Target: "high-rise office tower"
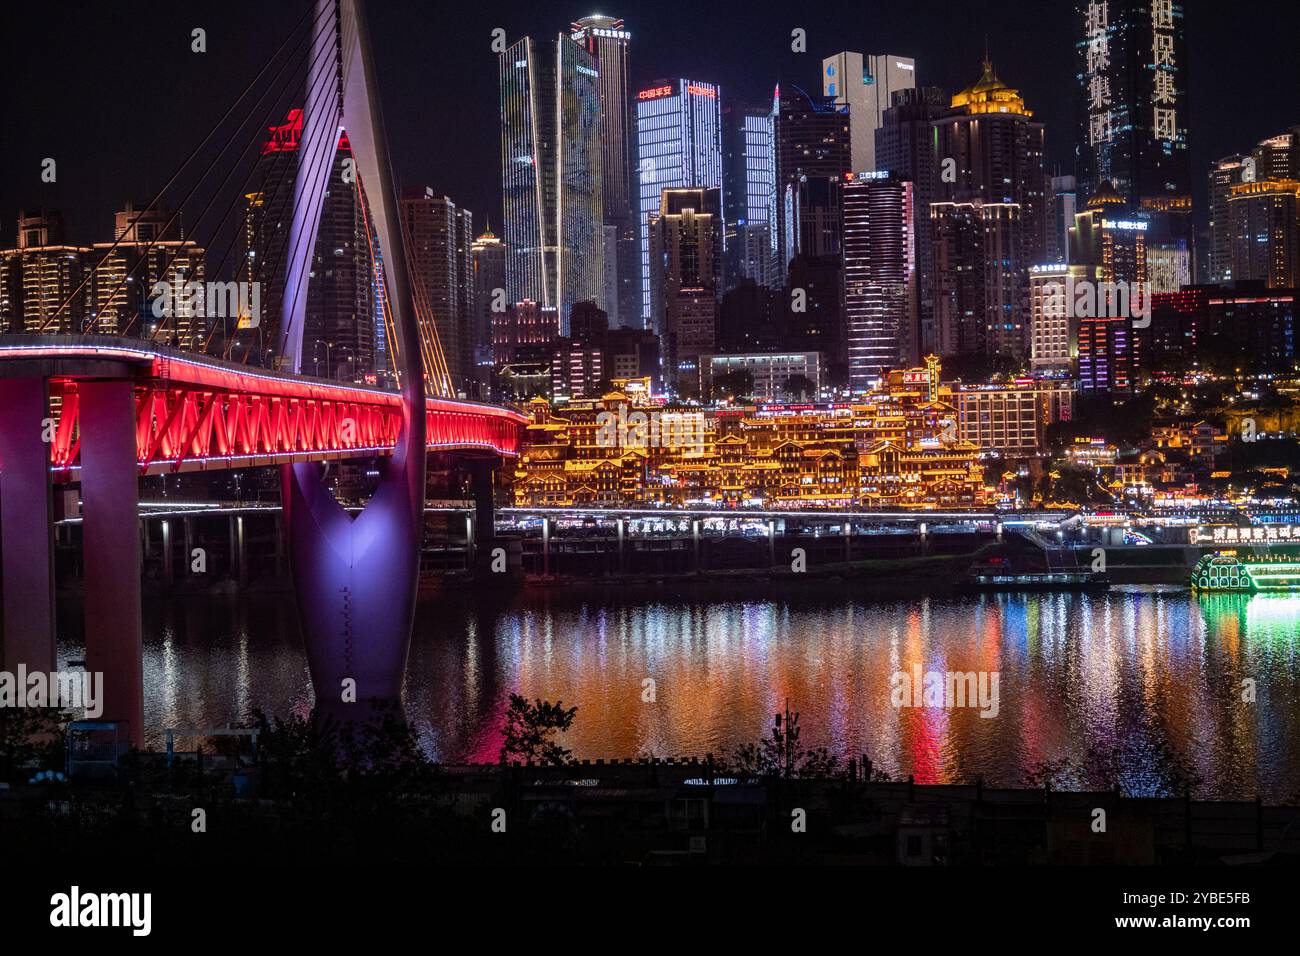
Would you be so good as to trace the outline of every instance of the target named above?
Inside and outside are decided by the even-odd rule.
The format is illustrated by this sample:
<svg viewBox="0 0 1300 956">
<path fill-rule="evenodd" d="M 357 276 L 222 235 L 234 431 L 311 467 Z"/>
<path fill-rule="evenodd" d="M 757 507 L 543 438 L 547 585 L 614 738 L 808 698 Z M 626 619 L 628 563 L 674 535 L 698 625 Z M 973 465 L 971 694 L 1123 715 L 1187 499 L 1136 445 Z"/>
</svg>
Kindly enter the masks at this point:
<svg viewBox="0 0 1300 956">
<path fill-rule="evenodd" d="M 312 279 L 307 288 L 306 321 L 303 332 L 303 370 L 329 378 L 353 380 L 375 372 L 376 324 L 374 265 L 370 253 L 372 245 L 378 252 L 377 239 L 354 177 L 344 175 L 345 162 L 351 158 L 351 147 L 344 133 L 336 150 L 322 205 L 317 239 L 312 262 Z"/>
<path fill-rule="evenodd" d="M 973 201 L 969 202 L 936 202 L 930 208 L 934 250 L 936 351 L 943 357 L 982 354 L 1025 355 L 1028 350 L 1028 268 L 1020 264 L 1023 228 L 1022 208 L 1018 203 Z"/>
<path fill-rule="evenodd" d="M 35 214 L 19 213 L 16 248 L 0 249 L 0 332 L 36 332 L 44 326 L 48 333 L 81 331 L 90 297 L 91 283 L 83 283 L 89 249 L 65 244 L 62 215 L 57 211 L 41 209 Z"/>
<path fill-rule="evenodd" d="M 1179 0 L 1077 0 L 1075 10 L 1077 69 L 1081 107 L 1076 148 L 1081 199 L 1085 201 L 1108 181 L 1127 206 L 1165 214 L 1164 222 L 1153 222 L 1154 232 L 1184 239 L 1190 237 L 1191 181 L 1188 147 L 1187 59 L 1184 38 L 1184 3 Z"/>
<path fill-rule="evenodd" d="M 344 176 L 345 163 L 351 159 L 351 149 L 346 134 L 341 134 L 332 160 L 311 267 L 313 278 L 307 285 L 306 325 L 303 330 L 303 372 L 332 378 L 361 379 L 379 371 L 385 360 L 382 309 L 376 285 L 375 260 L 382 261 L 382 252 L 354 176 Z M 242 258 L 234 279 L 260 283 L 261 318 L 245 337 L 237 329 L 226 335 L 230 348 L 267 358 L 279 322 L 288 260 L 296 253 L 289 246 L 289 228 L 302 128 L 302 110 L 290 109 L 284 123 L 270 128 L 255 170 L 256 189 L 246 194 Z"/>
<path fill-rule="evenodd" d="M 600 109 L 601 176 L 606 258 L 605 308 L 612 326 L 639 326 L 641 314 L 641 264 L 638 246 L 640 235 L 637 225 L 637 215 L 635 118 L 631 110 L 628 64 L 630 34 L 621 19 L 604 16 L 588 16 L 570 25 L 571 37 L 583 46 L 596 62 Z"/>
<path fill-rule="evenodd" d="M 1140 314 L 1144 305 L 1149 310 L 1148 236 L 1153 214 L 1133 207 L 1104 182 L 1093 194 L 1084 210 L 1076 214 L 1070 237 L 1070 260 L 1077 279 L 1088 280 L 1095 291 L 1090 305 L 1081 309 L 1078 300 L 1068 303 L 1075 316 L 1079 387 L 1083 391 L 1131 392 L 1136 385 L 1140 364 L 1139 341 L 1134 332 L 1133 316 Z"/>
<path fill-rule="evenodd" d="M 858 172 L 889 168 L 879 164 L 876 153 L 875 131 L 882 126 L 885 111 L 891 107 L 893 94 L 916 87 L 915 62 L 912 58 L 891 54 L 864 55 L 852 52 L 842 52 L 823 59 L 822 70 L 823 95 L 833 99 L 837 105 L 848 105 L 849 111 L 852 171 Z"/>
<path fill-rule="evenodd" d="M 418 282 L 423 303 L 427 305 L 427 320 L 431 320 L 444 356 L 453 387 L 457 393 L 468 394 L 473 358 L 475 289 L 472 250 L 472 213 L 459 207 L 445 196 L 435 195 L 432 189 L 415 187 L 405 190 L 398 204 L 406 241 L 409 267 L 413 282 Z"/>
<path fill-rule="evenodd" d="M 1069 230 L 1074 224 L 1074 217 L 1077 211 L 1077 182 L 1074 176 L 1053 175 L 1048 177 L 1046 194 L 1047 212 L 1045 251 L 1043 264 L 1056 264 L 1068 262 L 1069 242 Z"/>
<path fill-rule="evenodd" d="M 660 211 L 663 190 L 686 188 L 721 189 L 723 174 L 720 90 L 715 84 L 681 78 L 658 81 L 651 87 L 638 91 L 636 105 L 638 148 L 640 245 L 642 261 L 642 317 L 647 327 L 651 317 L 649 219 Z"/>
<path fill-rule="evenodd" d="M 851 148 L 849 107 L 830 97 L 814 98 L 799 87 L 788 84 L 777 88 L 775 99 L 778 210 L 780 255 L 777 263 L 782 273 L 796 254 L 815 257 L 839 255 L 840 225 L 840 183 L 844 175 L 853 171 Z"/>
<path fill-rule="evenodd" d="M 1258 180 L 1265 179 L 1300 179 L 1300 128 L 1266 138 L 1258 143 L 1252 154 L 1254 178 Z"/>
<path fill-rule="evenodd" d="M 1044 200 L 1044 125 L 1034 119 L 1021 94 L 998 79 L 991 62 L 985 59 L 982 79 L 953 97 L 950 109 L 935 121 L 936 147 L 942 168 L 937 190 L 943 200 L 974 200 L 1018 204 L 1024 228 L 1019 253 L 1021 269 L 1042 260 L 1046 243 L 1046 204 Z M 951 177 L 943 175 L 942 164 L 947 159 L 954 160 Z"/>
<path fill-rule="evenodd" d="M 779 284 L 776 266 L 776 185 L 774 123 L 770 105 L 730 103 L 722 107 L 724 162 L 724 217 L 726 224 L 726 286 L 731 289 L 744 279 L 750 279 L 760 286 L 769 287 Z"/>
<path fill-rule="evenodd" d="M 698 379 L 698 356 L 712 352 L 715 346 L 722 263 L 721 189 L 684 188 L 662 190 L 660 211 L 649 219 L 651 261 L 654 265 L 650 280 L 654 328 L 666 346 L 665 374 L 669 385 Z"/>
<path fill-rule="evenodd" d="M 984 290 L 987 300 L 977 311 L 984 315 L 984 346 L 987 351 L 1021 356 L 1027 352 L 1028 268 L 1043 261 L 1046 245 L 1046 216 L 1043 123 L 1035 121 L 1021 94 L 998 79 L 991 62 L 986 59 L 981 80 L 951 98 L 951 108 L 933 123 L 941 172 L 935 190 L 944 203 L 973 204 L 979 208 L 975 216 L 985 232 L 982 243 L 989 260 Z"/>
<path fill-rule="evenodd" d="M 205 283 L 204 249 L 185 237 L 180 217 L 158 205 L 146 210 L 146 204 L 128 202 L 123 210 L 115 214 L 114 242 L 94 243 L 86 260 L 93 288 L 86 321 L 91 331 L 138 336 L 190 348 L 204 339 L 210 323 L 209 308 L 175 300 L 169 314 L 155 315 L 155 287 L 164 282 L 177 295 L 189 283 Z M 233 328 L 237 317 L 226 318 Z"/>
<path fill-rule="evenodd" d="M 547 40 L 520 39 L 499 56 L 501 108 L 504 229 L 507 298 L 512 302 L 528 299 L 558 311 L 563 331 L 573 304 L 582 301 L 604 302 L 604 227 L 599 74 L 594 56 L 564 33 Z"/>
<path fill-rule="evenodd" d="M 1300 285 L 1300 181 L 1293 179 L 1258 179 L 1231 187 L 1228 201 L 1228 216 L 1231 234 L 1231 267 L 1233 280 L 1262 280 L 1269 288 L 1292 288 Z"/>
<path fill-rule="evenodd" d="M 858 393 L 870 390 L 892 368 L 913 366 L 919 362 L 919 343 L 915 321 L 916 269 L 913 183 L 887 171 L 858 172 L 851 181 L 844 182 L 842 204 L 843 313 L 850 389 Z"/>
<path fill-rule="evenodd" d="M 492 362 L 492 316 L 494 311 L 503 311 L 510 304 L 506 301 L 505 284 L 505 248 L 503 242 L 489 228 L 472 243 L 471 250 L 474 292 L 473 323 L 475 366 L 490 366 Z"/>
<path fill-rule="evenodd" d="M 882 125 L 875 133 L 877 169 L 896 173 L 912 181 L 914 200 L 918 342 L 920 355 L 928 354 L 938 348 L 934 319 L 933 237 L 929 209 L 934 200 L 939 167 L 931 123 L 949 107 L 950 98 L 940 89 L 933 87 L 916 87 L 893 93 L 891 106 L 884 111 Z"/>
<path fill-rule="evenodd" d="M 1030 267 L 1030 366 L 1035 373 L 1051 373 L 1068 374 L 1072 372 L 1077 355 L 1077 321 L 1063 291 L 1073 268 L 1077 279 L 1085 274 L 1082 267 L 1071 267 L 1062 261 Z"/>
<path fill-rule="evenodd" d="M 254 190 L 245 194 L 245 213 L 243 243 L 243 258 L 235 279 L 260 283 L 261 322 L 269 329 L 277 329 L 280 322 L 287 262 L 291 252 L 288 247 L 290 222 L 303 117 L 301 109 L 291 109 L 282 125 L 270 127 L 259 157 L 253 180 Z"/>
<path fill-rule="evenodd" d="M 1209 202 L 1209 248 L 1208 255 L 1209 281 L 1216 283 L 1228 281 L 1232 278 L 1231 258 L 1232 250 L 1232 231 L 1229 216 L 1228 202 L 1232 187 L 1243 183 L 1245 175 L 1250 175 L 1251 164 L 1246 156 L 1235 154 L 1212 163 L 1209 174 L 1208 198 Z"/>
</svg>

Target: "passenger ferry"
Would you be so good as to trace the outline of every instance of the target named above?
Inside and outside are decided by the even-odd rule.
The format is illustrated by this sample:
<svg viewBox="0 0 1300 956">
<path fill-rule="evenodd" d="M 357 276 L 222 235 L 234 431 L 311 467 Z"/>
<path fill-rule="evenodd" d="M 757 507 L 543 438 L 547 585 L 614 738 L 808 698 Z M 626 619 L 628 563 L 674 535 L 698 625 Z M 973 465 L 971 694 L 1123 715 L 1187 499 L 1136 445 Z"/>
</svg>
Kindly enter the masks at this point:
<svg viewBox="0 0 1300 956">
<path fill-rule="evenodd" d="M 1199 560 L 1192 571 L 1191 585 L 1194 590 L 1212 592 L 1277 592 L 1300 593 L 1300 558 L 1292 555 L 1238 555 L 1230 552 L 1207 555 Z"/>
<path fill-rule="evenodd" d="M 971 566 L 965 580 L 957 583 L 958 590 L 965 591 L 1107 591 L 1110 586 L 1109 576 L 1102 572 L 1095 572 L 1078 566 L 1072 567 L 1049 568 L 1041 570 L 1018 569 L 1005 558 L 995 557 Z"/>
</svg>

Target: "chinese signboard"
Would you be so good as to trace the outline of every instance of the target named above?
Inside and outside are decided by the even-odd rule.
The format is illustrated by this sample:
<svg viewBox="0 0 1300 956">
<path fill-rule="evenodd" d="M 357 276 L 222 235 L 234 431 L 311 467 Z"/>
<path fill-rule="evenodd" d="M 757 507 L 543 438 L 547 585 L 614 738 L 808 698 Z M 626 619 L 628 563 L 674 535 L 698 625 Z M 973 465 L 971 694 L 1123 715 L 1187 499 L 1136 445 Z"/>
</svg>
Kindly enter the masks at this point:
<svg viewBox="0 0 1300 956">
<path fill-rule="evenodd" d="M 1152 124 L 1152 138 L 1160 141 L 1173 142 L 1177 137 L 1177 93 L 1175 83 L 1174 19 L 1173 0 L 1151 0 L 1152 36 L 1152 64 L 1155 71 L 1152 98 L 1153 119 Z"/>
</svg>

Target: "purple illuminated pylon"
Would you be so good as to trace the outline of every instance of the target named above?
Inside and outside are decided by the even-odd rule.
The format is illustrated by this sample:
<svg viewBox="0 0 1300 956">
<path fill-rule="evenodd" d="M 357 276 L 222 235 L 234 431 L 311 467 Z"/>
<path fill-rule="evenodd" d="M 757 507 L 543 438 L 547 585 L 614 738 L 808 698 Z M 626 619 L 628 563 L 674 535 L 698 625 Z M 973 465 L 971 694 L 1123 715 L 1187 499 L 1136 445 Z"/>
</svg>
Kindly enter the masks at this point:
<svg viewBox="0 0 1300 956">
<path fill-rule="evenodd" d="M 360 0 L 341 0 L 337 22 L 332 13 L 334 0 L 317 0 L 313 50 L 336 46 L 339 58 L 320 56 L 308 81 L 301 144 L 320 143 L 316 151 L 302 147 L 288 247 L 299 252 L 288 267 L 281 327 L 281 352 L 300 374 L 310 263 L 337 135 L 312 136 L 320 124 L 346 129 L 360 182 L 368 185 L 374 223 L 382 250 L 401 381 L 402 422 L 394 454 L 380 466 L 379 489 L 361 513 L 352 519 L 325 487 L 320 463 L 283 465 L 282 490 L 291 567 L 317 705 L 324 712 L 349 716 L 367 713 L 366 701 L 399 701 L 414 616 L 423 515 L 426 449 L 424 374 L 419 337 L 378 100 L 369 37 Z M 333 83 L 315 83 L 318 74 L 340 70 L 342 78 L 342 99 Z M 355 704 L 344 703 L 347 681 L 355 681 Z"/>
</svg>

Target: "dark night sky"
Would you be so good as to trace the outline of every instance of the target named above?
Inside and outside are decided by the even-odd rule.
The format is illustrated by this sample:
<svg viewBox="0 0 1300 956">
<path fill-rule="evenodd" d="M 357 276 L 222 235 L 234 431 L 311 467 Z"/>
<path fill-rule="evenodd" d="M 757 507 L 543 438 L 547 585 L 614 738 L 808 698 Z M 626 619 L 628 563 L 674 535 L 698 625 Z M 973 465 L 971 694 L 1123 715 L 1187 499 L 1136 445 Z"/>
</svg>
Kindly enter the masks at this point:
<svg viewBox="0 0 1300 956">
<path fill-rule="evenodd" d="M 720 83 L 725 98 L 767 99 L 777 78 L 820 92 L 820 59 L 843 49 L 915 56 L 920 82 L 957 90 L 978 78 L 985 33 L 1000 77 L 1023 92 L 1048 129 L 1049 163 L 1070 169 L 1074 128 L 1072 4 L 1064 0 L 841 2 L 748 2 L 669 3 L 640 0 L 510 3 L 481 0 L 452 6 L 402 0 L 369 0 L 373 38 L 380 57 L 381 92 L 396 171 L 402 183 L 428 185 L 474 211 L 476 232 L 486 215 L 500 223 L 496 56 L 490 49 L 491 30 L 502 26 L 510 39 L 551 34 L 594 11 L 623 17 L 633 34 L 631 60 L 635 86 L 674 74 Z M 127 197 L 149 198 L 174 171 L 260 68 L 306 8 L 307 0 L 220 3 L 147 0 L 83 3 L 49 0 L 6 5 L 0 47 L 6 78 L 0 98 L 0 245 L 11 244 L 19 206 L 62 208 L 74 242 L 108 239 L 112 213 Z M 1299 19 L 1295 0 L 1187 0 L 1193 184 L 1201 194 L 1208 162 L 1300 122 L 1300 66 L 1295 41 Z M 208 31 L 208 53 L 190 53 L 190 30 L 199 25 Z M 40 183 L 40 162 L 47 155 L 58 160 L 58 183 Z M 790 52 L 790 30 L 807 30 L 808 54 Z"/>
</svg>

